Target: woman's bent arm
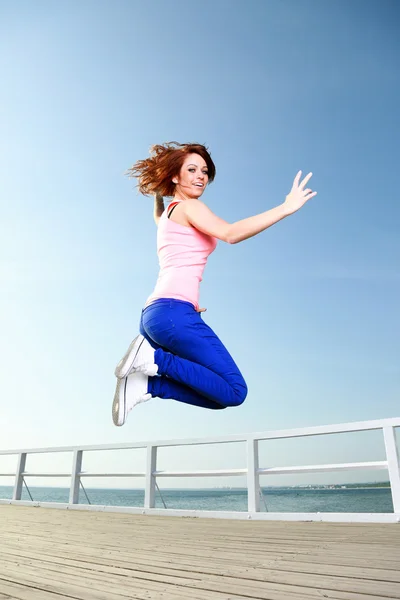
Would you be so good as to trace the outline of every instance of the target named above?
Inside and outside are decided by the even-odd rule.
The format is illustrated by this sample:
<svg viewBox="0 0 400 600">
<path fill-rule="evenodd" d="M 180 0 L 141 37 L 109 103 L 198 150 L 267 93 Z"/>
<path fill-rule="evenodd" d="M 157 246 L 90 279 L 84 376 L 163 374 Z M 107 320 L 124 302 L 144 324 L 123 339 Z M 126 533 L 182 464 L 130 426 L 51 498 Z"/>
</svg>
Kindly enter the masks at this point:
<svg viewBox="0 0 400 600">
<path fill-rule="evenodd" d="M 265 212 L 236 222 L 230 225 L 228 236 L 228 243 L 235 244 L 250 238 L 260 233 L 281 220 L 290 214 L 285 209 L 284 204 L 282 204 Z"/>
<path fill-rule="evenodd" d="M 236 222 L 231 224 L 218 217 L 204 204 L 198 200 L 188 200 L 184 202 L 185 213 L 191 225 L 197 229 L 205 233 L 228 243 L 234 244 L 254 236 L 263 231 L 286 216 L 282 205 L 262 213 Z"/>
<path fill-rule="evenodd" d="M 153 216 L 156 223 L 158 225 L 159 220 L 164 211 L 165 210 L 164 205 L 163 197 L 158 194 L 156 194 L 154 198 L 154 203 Z"/>
<path fill-rule="evenodd" d="M 308 200 L 317 194 L 309 189 L 304 189 L 312 174 L 308 174 L 300 184 L 301 171 L 299 171 L 294 180 L 292 188 L 284 203 L 267 211 L 251 217 L 249 217 L 231 224 L 216 216 L 205 204 L 198 200 L 188 200 L 183 203 L 189 223 L 201 231 L 228 243 L 233 244 L 246 240 L 260 233 L 281 220 L 300 209 Z"/>
</svg>

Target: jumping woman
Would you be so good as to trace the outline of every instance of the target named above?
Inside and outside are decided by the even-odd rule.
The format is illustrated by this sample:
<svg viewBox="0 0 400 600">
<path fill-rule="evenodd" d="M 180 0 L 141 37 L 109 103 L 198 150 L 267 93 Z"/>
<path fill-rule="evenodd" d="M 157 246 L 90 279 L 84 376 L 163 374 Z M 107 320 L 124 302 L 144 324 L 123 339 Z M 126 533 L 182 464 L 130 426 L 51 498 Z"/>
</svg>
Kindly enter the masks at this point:
<svg viewBox="0 0 400 600">
<path fill-rule="evenodd" d="M 217 216 L 200 200 L 208 184 L 214 180 L 216 172 L 215 166 L 206 147 L 199 144 L 180 144 L 173 142 L 163 145 L 152 146 L 150 158 L 136 162 L 129 171 L 129 176 L 138 178 L 138 190 L 145 195 L 154 195 L 154 218 L 158 227 L 157 247 L 160 269 L 157 282 L 142 311 L 140 323 L 140 333 L 133 341 L 115 369 L 117 383 L 112 409 L 113 423 L 118 426 L 124 425 L 129 411 L 138 404 L 154 397 L 171 399 L 204 408 L 217 410 L 241 405 L 247 396 L 246 383 L 233 359 L 218 337 L 202 318 L 203 309 L 199 308 L 199 287 L 208 256 L 215 250 L 218 240 L 232 244 L 239 243 L 260 233 L 284 218 L 294 213 L 317 193 L 306 187 L 313 173 L 310 173 L 301 181 L 301 170 L 297 173 L 292 188 L 283 203 L 265 212 L 230 224 Z M 165 211 L 163 197 L 172 197 L 172 201 Z"/>
</svg>

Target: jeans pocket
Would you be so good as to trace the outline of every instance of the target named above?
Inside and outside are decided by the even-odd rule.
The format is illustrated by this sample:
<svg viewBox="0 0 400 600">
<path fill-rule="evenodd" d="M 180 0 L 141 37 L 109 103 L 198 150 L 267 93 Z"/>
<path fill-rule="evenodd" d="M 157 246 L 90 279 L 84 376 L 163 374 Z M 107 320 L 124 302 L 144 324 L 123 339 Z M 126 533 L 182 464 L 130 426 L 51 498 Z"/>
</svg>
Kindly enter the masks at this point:
<svg viewBox="0 0 400 600">
<path fill-rule="evenodd" d="M 171 319 L 164 315 L 158 315 L 160 316 L 155 316 L 148 319 L 144 319 L 143 325 L 146 333 L 154 342 L 163 347 L 168 349 L 172 347 L 173 343 L 175 327 Z"/>
</svg>

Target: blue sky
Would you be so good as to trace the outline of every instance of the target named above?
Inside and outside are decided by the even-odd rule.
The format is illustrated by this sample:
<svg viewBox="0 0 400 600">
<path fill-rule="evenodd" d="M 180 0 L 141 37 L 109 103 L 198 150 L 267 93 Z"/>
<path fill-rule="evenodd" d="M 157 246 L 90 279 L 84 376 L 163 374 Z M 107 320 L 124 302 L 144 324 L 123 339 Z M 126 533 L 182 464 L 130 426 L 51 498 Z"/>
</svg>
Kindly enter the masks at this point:
<svg viewBox="0 0 400 600">
<path fill-rule="evenodd" d="M 173 2 L 99 1 L 59 3 L 47 1 L 10 3 L 0 0 L 1 127 L 0 152 L 1 209 L 0 230 L 1 323 L 0 368 L 1 448 L 120 442 L 229 434 L 400 416 L 400 370 L 399 366 L 400 214 L 397 177 L 399 157 L 399 4 L 389 0 L 316 1 L 294 0 Z M 243 407 L 216 413 L 157 399 L 137 408 L 121 430 L 112 425 L 110 409 L 115 385 L 114 366 L 137 331 L 141 307 L 154 286 L 158 270 L 151 199 L 140 196 L 123 172 L 146 154 L 152 144 L 171 140 L 201 142 L 210 147 L 218 175 L 203 197 L 212 210 L 230 222 L 267 210 L 282 202 L 298 169 L 313 172 L 312 186 L 319 194 L 300 212 L 253 239 L 231 247 L 221 242 L 209 261 L 201 289 L 201 304 L 208 309 L 205 317 L 227 346 L 248 381 L 249 395 Z M 352 435 L 345 442 L 326 444 L 326 459 L 353 461 L 356 444 Z M 311 459 L 299 445 L 297 450 L 272 453 L 274 465 Z M 359 458 L 382 459 L 381 439 L 373 435 Z M 206 460 L 218 467 L 219 459 L 210 450 Z"/>
</svg>

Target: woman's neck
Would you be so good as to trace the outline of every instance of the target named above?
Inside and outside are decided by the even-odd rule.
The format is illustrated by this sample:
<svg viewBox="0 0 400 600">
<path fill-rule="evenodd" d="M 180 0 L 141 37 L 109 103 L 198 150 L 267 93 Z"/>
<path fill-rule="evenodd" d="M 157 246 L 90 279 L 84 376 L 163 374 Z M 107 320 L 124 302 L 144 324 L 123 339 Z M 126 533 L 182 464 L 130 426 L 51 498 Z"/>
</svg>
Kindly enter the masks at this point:
<svg viewBox="0 0 400 600">
<path fill-rule="evenodd" d="M 175 193 L 173 197 L 174 201 L 183 201 L 193 199 L 196 197 L 189 194 L 187 194 L 186 190 L 182 190 L 181 186 L 177 186 L 175 190 Z"/>
</svg>

